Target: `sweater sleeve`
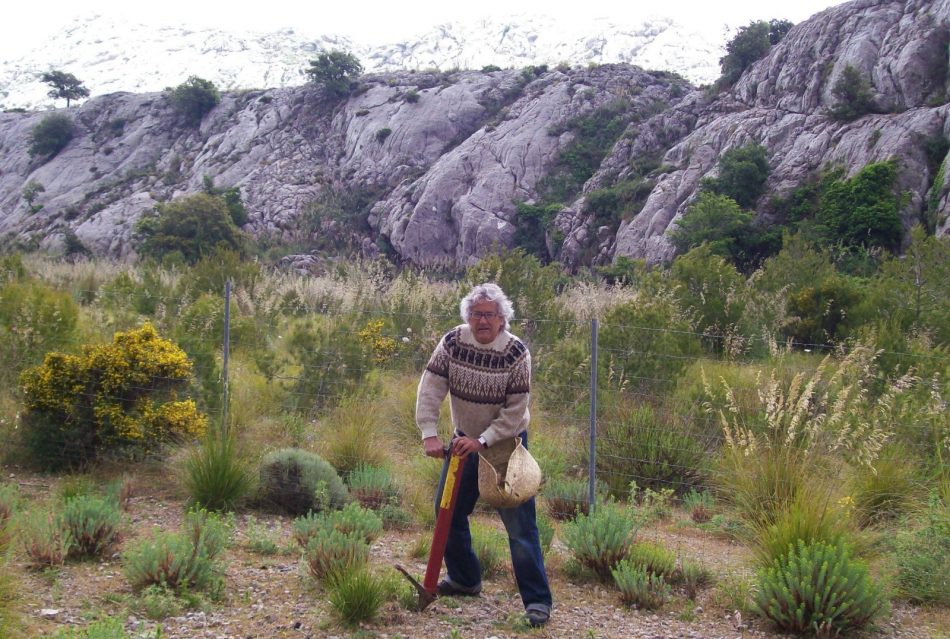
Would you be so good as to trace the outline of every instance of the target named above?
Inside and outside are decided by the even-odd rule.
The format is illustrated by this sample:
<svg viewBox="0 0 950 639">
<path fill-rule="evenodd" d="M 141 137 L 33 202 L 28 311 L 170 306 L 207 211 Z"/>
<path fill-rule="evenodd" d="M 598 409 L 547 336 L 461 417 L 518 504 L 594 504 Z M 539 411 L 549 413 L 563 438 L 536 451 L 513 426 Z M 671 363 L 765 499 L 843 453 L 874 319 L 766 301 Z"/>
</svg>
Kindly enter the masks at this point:
<svg viewBox="0 0 950 639">
<path fill-rule="evenodd" d="M 448 354 L 445 349 L 445 339 L 442 339 L 431 356 L 419 383 L 416 402 L 416 422 L 423 439 L 438 435 L 438 422 L 441 405 L 449 389 L 448 369 L 449 359 Z"/>
<path fill-rule="evenodd" d="M 482 434 L 488 446 L 505 439 L 513 438 L 526 428 L 530 418 L 529 409 L 531 373 L 531 361 L 530 354 L 525 350 L 524 354 L 513 367 L 508 381 L 506 401 L 499 414 Z"/>
</svg>

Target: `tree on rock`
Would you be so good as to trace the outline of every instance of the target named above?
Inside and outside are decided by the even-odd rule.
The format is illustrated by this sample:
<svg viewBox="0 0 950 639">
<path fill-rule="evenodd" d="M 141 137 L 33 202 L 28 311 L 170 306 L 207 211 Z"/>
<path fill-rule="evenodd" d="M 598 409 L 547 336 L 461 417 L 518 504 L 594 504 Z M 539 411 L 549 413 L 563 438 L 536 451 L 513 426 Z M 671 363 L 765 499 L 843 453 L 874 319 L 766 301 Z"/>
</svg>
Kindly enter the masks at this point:
<svg viewBox="0 0 950 639">
<path fill-rule="evenodd" d="M 215 84 L 211 81 L 195 76 L 190 76 L 187 81 L 170 90 L 170 99 L 175 108 L 183 115 L 189 125 L 194 126 L 199 125 L 205 115 L 215 107 L 220 101 L 220 94 Z"/>
<path fill-rule="evenodd" d="M 142 217 L 137 226 L 137 234 L 141 241 L 139 249 L 140 254 L 160 259 L 176 251 L 186 263 L 193 263 L 221 249 L 232 250 L 242 254 L 246 245 L 246 237 L 235 225 L 226 202 L 223 198 L 205 193 L 199 193 L 165 204 L 159 204 L 153 212 Z"/>
<path fill-rule="evenodd" d="M 315 84 L 322 86 L 327 97 L 338 99 L 342 98 L 350 94 L 354 82 L 364 70 L 357 57 L 348 52 L 333 50 L 333 51 L 321 53 L 316 60 L 310 60 L 310 67 L 305 72 Z"/>
<path fill-rule="evenodd" d="M 770 21 L 755 21 L 746 26 L 740 28 L 737 34 L 726 46 L 727 54 L 720 59 L 722 74 L 717 83 L 721 88 L 732 86 L 749 66 L 766 55 L 771 47 L 779 43 L 784 37 L 793 25 L 785 20 L 772 20 Z"/>
<path fill-rule="evenodd" d="M 70 73 L 57 70 L 52 71 L 41 74 L 41 81 L 49 85 L 53 88 L 48 92 L 48 96 L 54 99 L 65 99 L 67 108 L 70 106 L 71 101 L 89 97 L 90 92 L 76 76 Z"/>
</svg>

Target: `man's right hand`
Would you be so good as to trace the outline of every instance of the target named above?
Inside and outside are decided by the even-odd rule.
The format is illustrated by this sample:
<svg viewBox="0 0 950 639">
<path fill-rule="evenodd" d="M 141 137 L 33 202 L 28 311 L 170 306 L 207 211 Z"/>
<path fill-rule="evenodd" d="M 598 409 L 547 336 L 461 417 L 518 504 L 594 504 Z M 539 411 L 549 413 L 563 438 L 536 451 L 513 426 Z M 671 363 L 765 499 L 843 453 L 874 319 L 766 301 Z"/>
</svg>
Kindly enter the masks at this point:
<svg viewBox="0 0 950 639">
<path fill-rule="evenodd" d="M 423 440 L 424 445 L 425 455 L 431 457 L 440 458 L 444 458 L 444 447 L 440 438 L 436 436 L 428 437 Z"/>
</svg>

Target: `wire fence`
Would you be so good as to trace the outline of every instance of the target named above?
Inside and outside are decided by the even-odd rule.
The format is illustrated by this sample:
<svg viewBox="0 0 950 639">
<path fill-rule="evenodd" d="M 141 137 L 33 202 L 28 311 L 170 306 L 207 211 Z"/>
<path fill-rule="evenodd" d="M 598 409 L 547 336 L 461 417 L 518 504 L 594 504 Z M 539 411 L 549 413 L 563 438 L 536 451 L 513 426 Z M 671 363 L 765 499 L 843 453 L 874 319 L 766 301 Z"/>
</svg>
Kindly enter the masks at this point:
<svg viewBox="0 0 950 639">
<path fill-rule="evenodd" d="M 824 356 L 845 357 L 841 345 L 796 343 L 767 336 L 749 337 L 771 355 L 753 354 L 752 348 L 722 356 L 707 344 L 726 338 L 719 334 L 690 331 L 654 322 L 638 324 L 567 318 L 530 317 L 518 319 L 512 328 L 527 344 L 533 361 L 531 447 L 547 475 L 543 498 L 589 512 L 608 496 L 648 503 L 722 486 L 727 467 L 717 462 L 726 443 L 722 420 L 765 432 L 770 376 L 775 375 L 779 388 L 790 388 L 796 375 L 807 382 L 822 373 Z M 261 316 L 230 309 L 236 304 L 229 286 L 223 298 L 204 300 L 209 312 L 176 318 L 174 335 L 192 359 L 192 381 L 184 385 L 179 377 L 154 375 L 141 384 L 127 383 L 119 396 L 102 386 L 79 389 L 78 395 L 90 401 L 106 398 L 125 408 L 155 389 L 178 387 L 178 398 L 193 398 L 223 430 L 253 418 L 323 423 L 322 436 L 332 438 L 341 400 L 356 397 L 354 409 L 370 427 L 348 466 L 356 466 L 368 448 L 391 444 L 381 438 L 398 432 L 398 445 L 413 446 L 413 389 L 440 337 L 462 321 L 452 309 L 423 313 L 394 309 L 342 309 L 332 304 L 308 306 L 289 302 L 279 313 Z M 883 425 L 923 459 L 929 447 L 950 445 L 945 422 L 894 416 L 852 415 L 856 419 L 892 421 Z M 79 353 L 82 349 L 75 332 L 58 336 L 53 331 L 48 339 L 31 341 L 30 334 L 4 349 L 7 384 L 15 384 L 19 371 L 43 359 L 33 348 Z M 882 351 L 877 355 L 900 363 L 902 370 L 948 370 L 950 358 L 941 350 L 918 353 Z M 29 448 L 19 433 L 21 404 L 15 404 L 16 424 L 3 430 L 8 458 L 17 458 Z M 926 378 L 906 389 L 920 402 L 937 401 L 936 414 L 947 407 L 942 394 L 935 398 Z M 64 442 L 59 453 L 67 459 L 80 453 Z M 865 389 L 870 395 L 883 393 L 879 376 L 878 386 Z M 149 300 L 149 309 L 163 305 L 163 300 Z M 386 392 L 400 396 L 387 404 Z M 448 422 L 441 432 L 449 437 Z M 830 382 L 824 392 L 835 392 Z"/>
</svg>

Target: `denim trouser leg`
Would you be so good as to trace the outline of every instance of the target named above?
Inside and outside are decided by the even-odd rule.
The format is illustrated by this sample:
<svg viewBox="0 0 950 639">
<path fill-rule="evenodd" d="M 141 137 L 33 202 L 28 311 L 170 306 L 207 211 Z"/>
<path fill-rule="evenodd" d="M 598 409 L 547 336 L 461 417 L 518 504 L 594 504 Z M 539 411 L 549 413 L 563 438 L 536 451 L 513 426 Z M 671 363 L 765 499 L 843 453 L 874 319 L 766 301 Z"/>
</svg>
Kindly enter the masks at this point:
<svg viewBox="0 0 950 639">
<path fill-rule="evenodd" d="M 523 605 L 540 604 L 551 606 L 552 598 L 544 566 L 536 520 L 535 500 L 533 498 L 515 508 L 498 510 L 508 534 L 513 568 Z M 450 581 L 460 586 L 471 588 L 481 585 L 481 573 L 480 566 L 471 546 L 471 537 L 468 519 L 474 509 L 478 496 L 478 459 L 475 454 L 465 460 L 458 497 L 446 548 L 445 561 Z M 523 444 L 527 447 L 527 433 L 521 433 Z"/>
</svg>

